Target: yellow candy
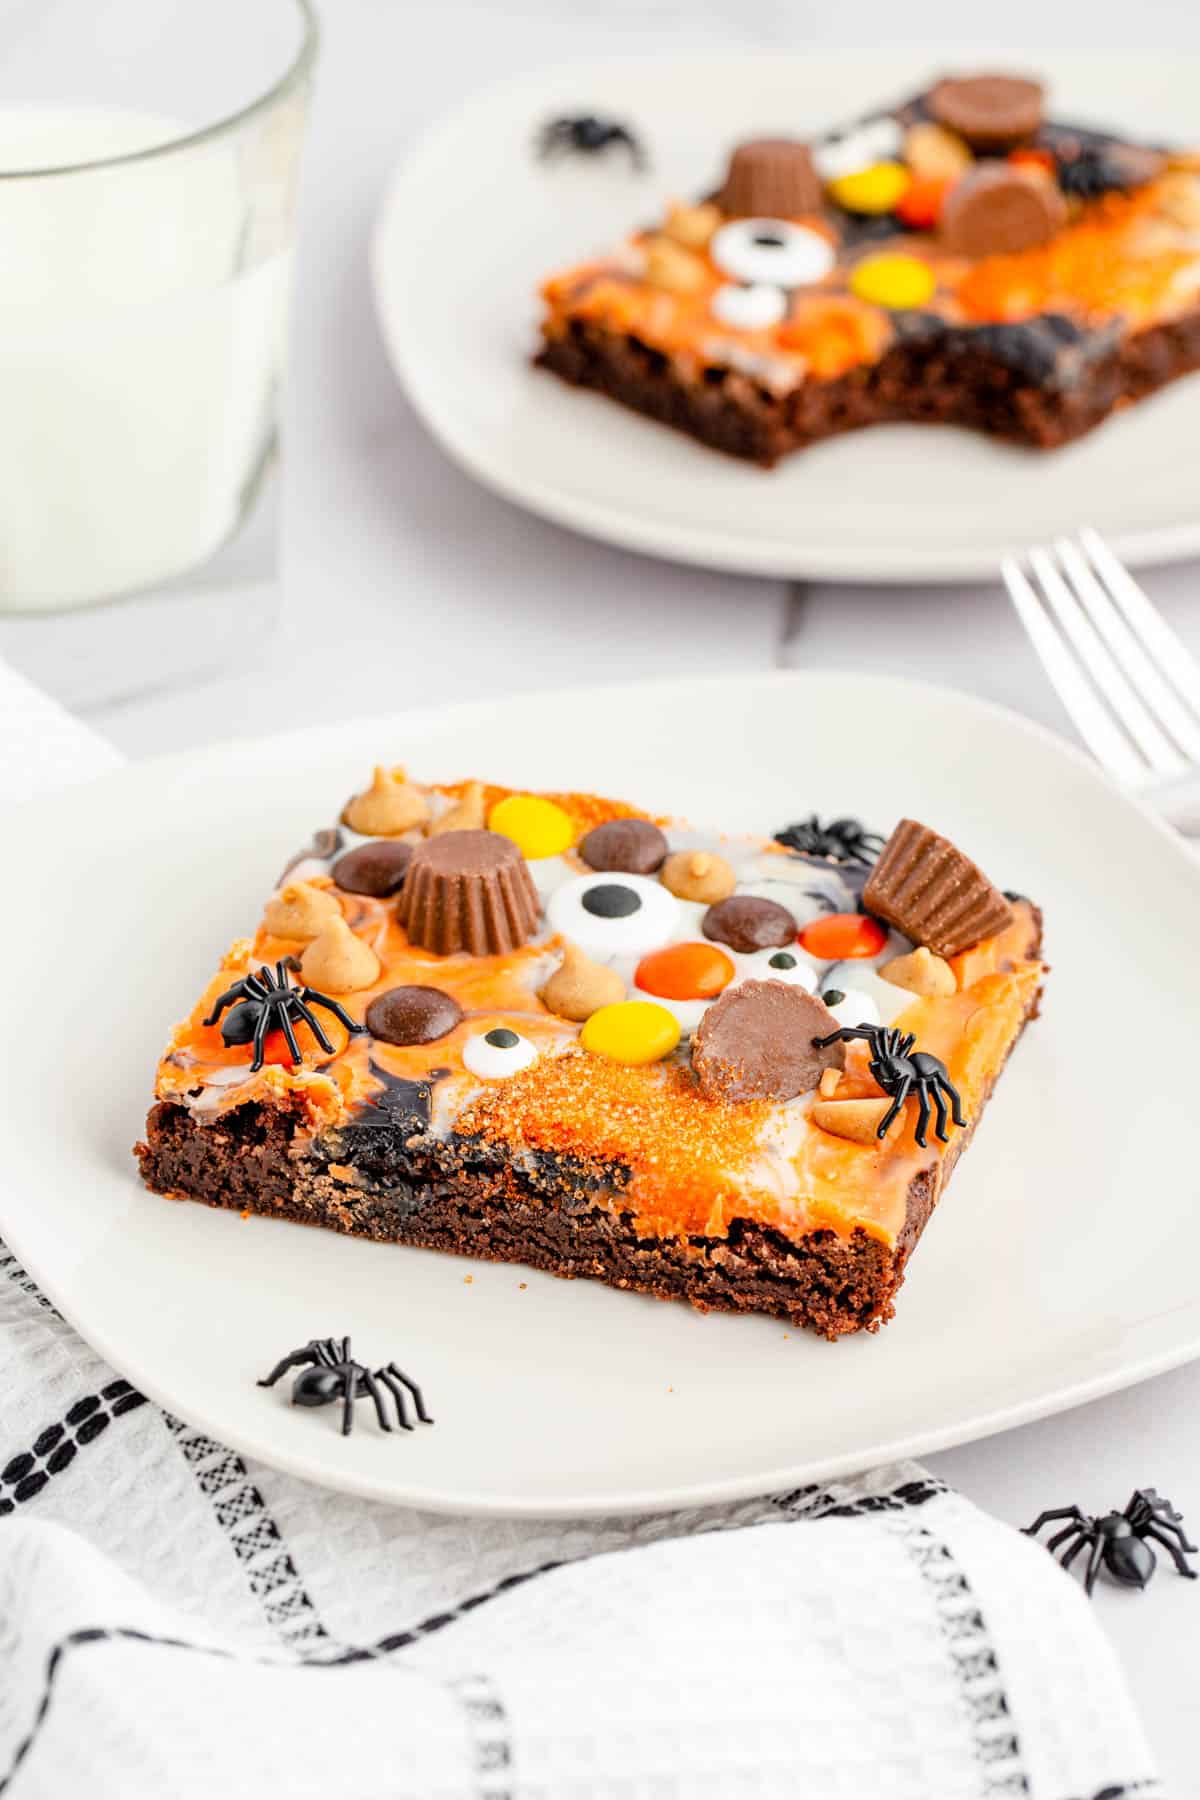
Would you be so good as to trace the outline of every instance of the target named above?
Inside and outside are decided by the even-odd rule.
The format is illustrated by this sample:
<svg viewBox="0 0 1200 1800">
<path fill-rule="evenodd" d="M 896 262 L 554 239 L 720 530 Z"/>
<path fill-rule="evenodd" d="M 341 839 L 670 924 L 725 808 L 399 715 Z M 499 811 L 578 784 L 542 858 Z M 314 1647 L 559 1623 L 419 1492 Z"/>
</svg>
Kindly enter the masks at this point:
<svg viewBox="0 0 1200 1800">
<path fill-rule="evenodd" d="M 929 265 L 917 257 L 901 253 L 880 253 L 865 258 L 855 266 L 850 279 L 851 290 L 859 299 L 892 309 L 906 309 L 924 306 L 933 295 L 936 284 L 935 275 Z"/>
<path fill-rule="evenodd" d="M 645 1001 L 621 1001 L 601 1007 L 588 1018 L 581 1031 L 580 1040 L 586 1050 L 621 1064 L 639 1066 L 659 1061 L 675 1048 L 681 1036 L 679 1021 L 665 1007 Z"/>
<path fill-rule="evenodd" d="M 909 171 L 901 164 L 893 162 L 880 162 L 828 182 L 828 192 L 835 202 L 847 210 L 863 215 L 880 215 L 892 211 L 903 197 L 911 183 Z"/>
<path fill-rule="evenodd" d="M 561 854 L 571 847 L 576 835 L 574 826 L 568 814 L 555 803 L 536 795 L 510 795 L 497 803 L 491 810 L 488 820 L 488 828 L 514 841 L 526 859 L 537 860 Z"/>
</svg>

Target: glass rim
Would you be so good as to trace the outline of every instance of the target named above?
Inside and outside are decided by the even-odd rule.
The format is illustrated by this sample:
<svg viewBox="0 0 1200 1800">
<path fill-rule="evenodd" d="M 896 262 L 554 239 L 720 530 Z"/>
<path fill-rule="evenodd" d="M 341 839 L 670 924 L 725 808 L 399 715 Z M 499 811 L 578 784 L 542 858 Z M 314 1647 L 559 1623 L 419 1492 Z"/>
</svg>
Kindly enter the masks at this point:
<svg viewBox="0 0 1200 1800">
<path fill-rule="evenodd" d="M 302 38 L 296 54 L 277 79 L 266 89 L 237 110 L 206 125 L 140 149 L 68 163 L 58 163 L 19 169 L 0 169 L 0 182 L 34 180 L 73 175 L 147 161 L 203 145 L 236 130 L 247 121 L 285 97 L 303 82 L 313 66 L 320 38 L 320 27 L 313 0 L 287 0 L 299 16 L 302 28 Z"/>
</svg>

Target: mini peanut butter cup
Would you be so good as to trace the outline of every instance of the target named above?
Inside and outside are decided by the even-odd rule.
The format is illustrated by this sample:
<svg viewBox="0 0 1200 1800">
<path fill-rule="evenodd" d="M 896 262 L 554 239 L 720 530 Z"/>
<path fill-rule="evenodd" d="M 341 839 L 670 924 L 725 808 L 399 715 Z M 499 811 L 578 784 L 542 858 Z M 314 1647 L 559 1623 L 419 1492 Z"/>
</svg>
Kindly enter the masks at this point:
<svg viewBox="0 0 1200 1800">
<path fill-rule="evenodd" d="M 1005 928 L 1013 918 L 1012 906 L 974 863 L 946 839 L 914 820 L 901 820 L 882 851 L 863 892 L 864 907 L 940 957 L 953 956 Z"/>
<path fill-rule="evenodd" d="M 820 212 L 822 203 L 822 189 L 809 146 L 798 139 L 766 138 L 744 142 L 733 150 L 724 183 L 714 200 L 725 214 L 735 217 L 770 217 L 788 219 Z"/>
<path fill-rule="evenodd" d="M 954 255 L 972 258 L 1019 253 L 1049 242 L 1065 226 L 1067 215 L 1066 202 L 1060 190 L 1051 180 L 995 161 L 980 163 L 952 187 L 943 207 L 939 231 L 945 248 Z"/>
<path fill-rule="evenodd" d="M 782 1102 L 816 1089 L 826 1068 L 843 1069 L 846 1054 L 840 1041 L 819 1049 L 815 1041 L 838 1031 L 837 1021 L 822 1000 L 798 987 L 772 980 L 748 980 L 727 989 L 705 1013 L 693 1040 L 692 1065 L 702 1092 L 712 1100 L 733 1104 L 761 1100 Z"/>
<path fill-rule="evenodd" d="M 1044 87 L 1034 79 L 986 73 L 964 77 L 946 78 L 938 82 L 928 97 L 928 109 L 937 122 L 955 132 L 977 151 L 998 151 L 1015 146 L 1033 136 L 1042 122 Z"/>
<path fill-rule="evenodd" d="M 427 839 L 415 847 L 397 905 L 397 917 L 412 945 L 444 955 L 460 952 L 481 955 L 508 953 L 524 944 L 537 928 L 540 910 L 537 893 L 524 858 L 513 841 L 490 830 L 451 831 Z"/>
</svg>

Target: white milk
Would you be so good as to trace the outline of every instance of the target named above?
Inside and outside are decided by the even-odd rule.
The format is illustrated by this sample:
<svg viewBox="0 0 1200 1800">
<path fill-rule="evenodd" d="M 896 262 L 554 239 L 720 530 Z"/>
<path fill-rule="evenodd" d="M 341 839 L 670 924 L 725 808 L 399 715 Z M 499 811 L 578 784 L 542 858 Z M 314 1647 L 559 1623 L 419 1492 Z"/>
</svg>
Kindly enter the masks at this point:
<svg viewBox="0 0 1200 1800">
<path fill-rule="evenodd" d="M 39 610 L 113 598 L 160 582 L 206 559 L 237 526 L 243 501 L 273 443 L 275 392 L 280 372 L 290 256 L 253 260 L 252 185 L 265 177 L 239 163 L 237 140 L 220 138 L 212 145 L 85 173 L 0 180 L 0 610 Z M 120 111 L 34 109 L 0 110 L 0 172 L 128 153 L 181 135 L 173 121 Z"/>
</svg>

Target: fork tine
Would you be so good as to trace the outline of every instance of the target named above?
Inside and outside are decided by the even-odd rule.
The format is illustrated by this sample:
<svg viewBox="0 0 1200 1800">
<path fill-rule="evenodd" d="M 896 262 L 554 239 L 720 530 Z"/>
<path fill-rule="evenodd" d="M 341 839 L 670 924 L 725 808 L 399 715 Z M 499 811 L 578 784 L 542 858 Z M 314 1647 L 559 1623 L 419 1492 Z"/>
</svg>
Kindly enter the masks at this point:
<svg viewBox="0 0 1200 1800">
<path fill-rule="evenodd" d="M 1058 540 L 1055 547 L 1075 592 L 1104 641 L 1147 708 L 1192 762 L 1200 762 L 1200 724 L 1156 667 L 1092 566 L 1088 564 L 1079 545 L 1069 539 Z"/>
<path fill-rule="evenodd" d="M 1079 538 L 1094 568 L 1117 603 L 1136 637 L 1185 700 L 1200 714 L 1200 667 L 1191 653 L 1164 619 L 1097 531 L 1090 526 L 1079 531 Z"/>
<path fill-rule="evenodd" d="M 1048 550 L 1039 547 L 1030 552 L 1030 564 L 1061 627 L 1083 663 L 1088 674 L 1149 763 L 1155 776 L 1178 776 L 1187 766 L 1154 720 L 1097 633 L 1065 575 Z"/>
<path fill-rule="evenodd" d="M 1004 559 L 1001 570 L 1006 589 L 1046 673 L 1081 736 L 1101 765 L 1121 785 L 1138 786 L 1145 784 L 1148 772 L 1144 763 L 1087 684 L 1067 646 L 1051 624 L 1033 588 L 1013 558 Z"/>
</svg>

